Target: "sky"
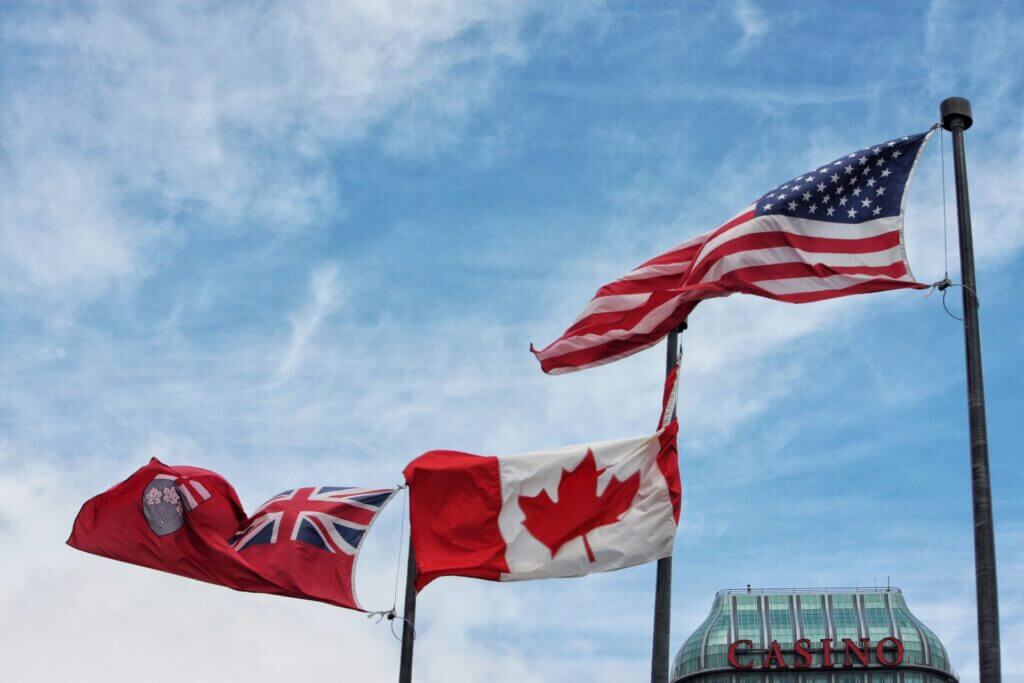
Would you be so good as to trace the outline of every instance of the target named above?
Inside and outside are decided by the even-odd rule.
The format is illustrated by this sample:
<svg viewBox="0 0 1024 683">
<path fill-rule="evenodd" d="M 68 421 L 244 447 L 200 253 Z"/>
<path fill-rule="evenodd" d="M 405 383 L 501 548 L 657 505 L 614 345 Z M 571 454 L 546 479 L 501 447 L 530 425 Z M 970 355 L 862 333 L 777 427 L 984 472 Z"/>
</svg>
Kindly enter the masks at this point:
<svg viewBox="0 0 1024 683">
<path fill-rule="evenodd" d="M 945 96 L 970 97 L 977 121 L 966 135 L 981 312 L 1006 681 L 1024 681 L 1024 660 L 1010 657 L 1024 638 L 1024 477 L 1012 463 L 1024 443 L 1020 416 L 1024 246 L 1024 10 L 1019 3 L 656 3 L 297 1 L 282 3 L 4 3 L 0 12 L 0 499 L 0 668 L 11 681 L 178 680 L 267 681 L 337 671 L 337 676 L 386 681 L 396 678 L 399 644 L 385 623 L 327 605 L 241 593 L 87 555 L 63 545 L 79 505 L 154 457 L 214 469 L 234 484 L 249 509 L 282 489 L 305 485 L 390 486 L 410 459 L 434 447 L 501 454 L 649 433 L 657 418 L 665 360 L 661 346 L 601 368 L 555 378 L 542 374 L 527 347 L 557 338 L 600 286 L 657 253 L 716 226 L 771 187 L 842 154 L 932 126 Z M 965 683 L 977 680 L 970 483 L 962 327 L 943 310 L 940 294 L 899 291 L 799 306 L 737 296 L 700 305 L 684 335 L 679 417 L 684 502 L 673 565 L 672 650 L 703 620 L 719 588 L 899 585 L 912 611 L 939 635 Z M 445 577 L 419 595 L 415 671 L 417 681 L 643 681 L 648 673 L 655 567 L 649 565 L 587 578 L 503 584 Z M 959 277 L 951 174 L 944 231 L 942 148 L 935 137 L 908 193 L 906 237 L 910 263 L 922 283 Z M 363 603 L 387 610 L 402 581 L 402 504 L 397 500 L 366 539 L 357 576 Z M 959 289 L 947 301 L 959 313 Z"/>
</svg>

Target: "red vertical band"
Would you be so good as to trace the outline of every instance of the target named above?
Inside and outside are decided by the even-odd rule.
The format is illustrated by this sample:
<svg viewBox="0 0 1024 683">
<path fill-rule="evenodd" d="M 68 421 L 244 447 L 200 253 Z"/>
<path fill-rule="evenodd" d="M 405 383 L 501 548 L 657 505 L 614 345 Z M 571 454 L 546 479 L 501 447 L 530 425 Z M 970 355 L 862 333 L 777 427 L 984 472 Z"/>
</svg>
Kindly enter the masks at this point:
<svg viewBox="0 0 1024 683">
<path fill-rule="evenodd" d="M 439 576 L 452 575 L 499 580 L 502 573 L 509 572 L 505 557 L 506 545 L 499 530 L 498 519 L 502 507 L 501 484 L 497 458 L 450 451 L 430 451 L 413 460 L 403 472 L 409 486 L 411 535 L 418 572 L 416 587 L 418 591 Z"/>
</svg>

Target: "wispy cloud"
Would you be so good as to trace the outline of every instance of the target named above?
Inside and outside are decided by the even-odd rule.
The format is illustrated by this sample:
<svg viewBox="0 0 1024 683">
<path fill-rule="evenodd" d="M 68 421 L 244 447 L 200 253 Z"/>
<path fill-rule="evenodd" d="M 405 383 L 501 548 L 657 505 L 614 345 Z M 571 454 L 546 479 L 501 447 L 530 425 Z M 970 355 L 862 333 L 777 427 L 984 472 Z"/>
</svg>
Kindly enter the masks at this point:
<svg viewBox="0 0 1024 683">
<path fill-rule="evenodd" d="M 486 98 L 502 66 L 523 60 L 527 51 L 517 31 L 532 9 L 518 3 L 325 3 L 309 1 L 260 5 L 221 5 L 102 3 L 61 11 L 56 8 L 12 8 L 0 28 L 5 45 L 20 55 L 5 66 L 3 94 L 0 100 L 0 285 L 7 291 L 42 291 L 64 286 L 82 296 L 138 268 L 140 247 L 156 233 L 163 236 L 162 248 L 173 248 L 178 235 L 202 225 L 204 231 L 268 230 L 286 233 L 329 222 L 344 204 L 345 189 L 332 184 L 329 151 L 362 139 L 370 128 L 400 113 L 403 127 L 415 126 L 420 142 L 443 140 L 445 126 L 455 126 Z M 459 85 L 437 96 L 439 84 L 455 79 Z"/>
<path fill-rule="evenodd" d="M 338 275 L 338 267 L 334 263 L 316 269 L 310 276 L 309 289 L 310 299 L 306 305 L 291 318 L 291 339 L 287 350 L 278 366 L 276 379 L 280 382 L 289 379 L 301 364 L 306 360 L 308 348 L 311 340 L 327 316 L 339 306 Z"/>
<path fill-rule="evenodd" d="M 736 0 L 732 7 L 732 14 L 741 31 L 741 36 L 734 49 L 734 55 L 744 53 L 757 44 L 760 39 L 769 31 L 769 21 L 760 8 L 751 0 Z"/>
</svg>

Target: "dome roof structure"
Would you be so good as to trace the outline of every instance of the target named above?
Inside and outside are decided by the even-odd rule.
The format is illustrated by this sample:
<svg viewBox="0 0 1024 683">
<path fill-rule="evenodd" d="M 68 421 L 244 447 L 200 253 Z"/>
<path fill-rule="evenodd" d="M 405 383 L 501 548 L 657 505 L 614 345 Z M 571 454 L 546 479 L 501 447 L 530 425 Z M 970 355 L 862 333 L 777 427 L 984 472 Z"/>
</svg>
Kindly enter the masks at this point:
<svg viewBox="0 0 1024 683">
<path fill-rule="evenodd" d="M 944 647 L 935 634 L 910 612 L 899 589 L 803 589 L 753 590 L 747 589 L 719 591 L 707 618 L 686 641 L 674 659 L 670 680 L 674 683 L 743 683 L 761 681 L 804 683 L 951 683 L 958 680 Z"/>
</svg>

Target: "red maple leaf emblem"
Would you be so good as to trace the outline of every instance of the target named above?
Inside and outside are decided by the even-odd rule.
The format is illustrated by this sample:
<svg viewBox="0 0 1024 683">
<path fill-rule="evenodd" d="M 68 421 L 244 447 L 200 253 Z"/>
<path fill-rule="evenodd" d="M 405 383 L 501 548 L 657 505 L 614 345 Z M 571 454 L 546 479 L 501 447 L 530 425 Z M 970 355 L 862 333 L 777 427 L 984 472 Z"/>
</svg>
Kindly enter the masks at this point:
<svg viewBox="0 0 1024 683">
<path fill-rule="evenodd" d="M 597 469 L 593 453 L 589 448 L 586 455 L 574 470 L 563 470 L 558 487 L 558 503 L 552 501 L 545 489 L 535 496 L 518 496 L 518 504 L 526 516 L 522 523 L 530 533 L 548 548 L 553 558 L 562 546 L 577 537 L 582 537 L 589 562 L 594 563 L 596 559 L 585 534 L 595 529 L 616 523 L 629 508 L 639 489 L 640 479 L 639 471 L 622 482 L 613 476 L 602 494 L 597 496 L 597 479 L 607 468 Z"/>
</svg>

